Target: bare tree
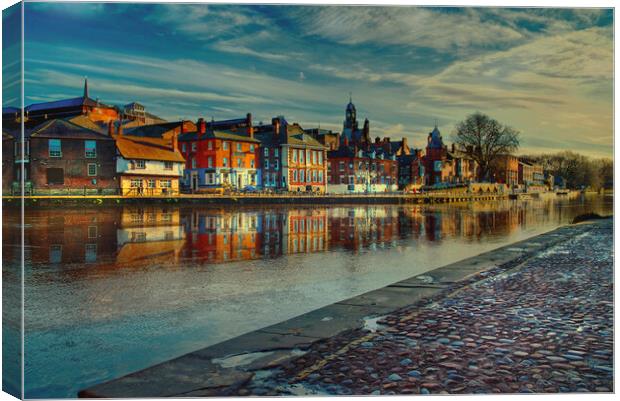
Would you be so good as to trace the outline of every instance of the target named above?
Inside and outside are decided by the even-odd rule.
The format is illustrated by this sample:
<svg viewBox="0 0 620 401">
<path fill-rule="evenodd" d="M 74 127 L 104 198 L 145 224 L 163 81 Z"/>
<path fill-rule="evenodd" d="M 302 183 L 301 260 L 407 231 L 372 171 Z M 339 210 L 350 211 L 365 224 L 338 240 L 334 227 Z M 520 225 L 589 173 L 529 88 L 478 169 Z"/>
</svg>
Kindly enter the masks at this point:
<svg viewBox="0 0 620 401">
<path fill-rule="evenodd" d="M 453 141 L 466 151 L 479 165 L 480 178 L 483 180 L 488 180 L 494 163 L 500 155 L 513 153 L 519 148 L 519 132 L 508 126 L 504 125 L 484 114 L 476 112 L 457 124 L 453 136 Z"/>
</svg>

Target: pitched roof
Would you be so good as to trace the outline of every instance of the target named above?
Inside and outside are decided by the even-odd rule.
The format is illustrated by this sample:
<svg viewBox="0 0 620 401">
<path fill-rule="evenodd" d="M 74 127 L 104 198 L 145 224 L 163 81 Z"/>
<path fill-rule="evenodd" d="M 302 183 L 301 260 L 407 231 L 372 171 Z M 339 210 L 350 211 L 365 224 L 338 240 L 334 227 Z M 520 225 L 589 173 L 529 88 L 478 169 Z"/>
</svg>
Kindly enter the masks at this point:
<svg viewBox="0 0 620 401">
<path fill-rule="evenodd" d="M 63 119 L 53 119 L 40 124 L 28 131 L 31 137 L 44 138 L 76 139 L 112 140 L 112 138 L 100 132 L 84 127 Z"/>
<path fill-rule="evenodd" d="M 163 134 L 179 127 L 183 124 L 183 121 L 176 121 L 172 122 L 169 122 L 153 124 L 136 126 L 124 131 L 127 135 L 145 137 L 157 138 L 161 138 Z"/>
<path fill-rule="evenodd" d="M 93 121 L 85 115 L 76 115 L 78 116 L 68 117 L 64 119 L 64 120 L 85 128 L 102 133 L 107 135 L 107 128 Z"/>
<path fill-rule="evenodd" d="M 2 109 L 2 113 L 5 114 L 10 114 L 19 113 L 20 111 L 20 109 L 16 107 L 3 107 Z"/>
<path fill-rule="evenodd" d="M 65 108 L 75 107 L 84 105 L 91 106 L 111 107 L 90 98 L 81 96 L 75 98 L 46 102 L 31 104 L 24 109 L 29 112 L 33 112 L 52 109 Z"/>
<path fill-rule="evenodd" d="M 191 141 L 201 139 L 217 139 L 246 142 L 259 143 L 262 141 L 248 136 L 247 134 L 239 132 L 227 130 L 208 130 L 205 134 L 199 137 L 198 132 L 190 132 L 179 135 L 179 141 Z"/>
<path fill-rule="evenodd" d="M 123 158 L 128 159 L 153 160 L 179 162 L 186 162 L 179 150 L 174 150 L 169 140 L 158 138 L 139 137 L 126 135 L 116 136 L 116 147 Z"/>
</svg>

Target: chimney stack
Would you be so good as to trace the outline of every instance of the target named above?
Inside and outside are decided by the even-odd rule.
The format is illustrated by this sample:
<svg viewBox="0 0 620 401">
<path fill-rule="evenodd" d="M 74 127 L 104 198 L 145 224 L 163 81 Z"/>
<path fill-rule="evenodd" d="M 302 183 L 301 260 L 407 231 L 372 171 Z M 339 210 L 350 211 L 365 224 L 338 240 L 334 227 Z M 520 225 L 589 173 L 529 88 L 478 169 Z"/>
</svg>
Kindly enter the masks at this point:
<svg viewBox="0 0 620 401">
<path fill-rule="evenodd" d="M 113 135 L 113 121 L 111 120 L 109 121 L 108 122 L 108 136 L 112 137 Z"/>
<path fill-rule="evenodd" d="M 178 134 L 175 132 L 173 132 L 172 137 L 172 147 L 175 152 L 176 152 L 179 150 L 178 141 Z"/>
<path fill-rule="evenodd" d="M 205 134 L 206 132 L 206 122 L 203 118 L 199 118 L 197 124 L 199 137 Z"/>
<path fill-rule="evenodd" d="M 247 113 L 246 117 L 247 133 L 250 138 L 254 138 L 254 132 L 252 119 L 252 115 L 251 113 Z"/>
<path fill-rule="evenodd" d="M 275 136 L 279 136 L 281 127 L 280 126 L 280 120 L 277 116 L 276 118 L 273 118 L 272 121 L 273 131 Z"/>
<path fill-rule="evenodd" d="M 452 143 L 451 148 L 452 153 L 456 152 L 455 151 L 455 143 Z"/>
</svg>

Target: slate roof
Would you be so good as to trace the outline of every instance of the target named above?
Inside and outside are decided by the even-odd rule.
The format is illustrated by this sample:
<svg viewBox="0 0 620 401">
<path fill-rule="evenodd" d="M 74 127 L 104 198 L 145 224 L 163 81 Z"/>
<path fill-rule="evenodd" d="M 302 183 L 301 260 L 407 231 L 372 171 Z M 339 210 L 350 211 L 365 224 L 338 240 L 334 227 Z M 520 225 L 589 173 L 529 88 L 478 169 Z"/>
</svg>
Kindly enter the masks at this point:
<svg viewBox="0 0 620 401">
<path fill-rule="evenodd" d="M 62 119 L 53 119 L 40 124 L 28 131 L 30 137 L 45 138 L 72 139 L 83 139 L 106 140 L 112 140 L 114 139 L 100 132 L 76 124 L 70 121 Z"/>
<path fill-rule="evenodd" d="M 173 122 L 169 122 L 137 126 L 126 129 L 125 132 L 127 135 L 144 137 L 157 138 L 161 138 L 163 134 L 179 127 L 183 124 L 183 121 L 175 121 Z"/>
<path fill-rule="evenodd" d="M 11 114 L 20 113 L 20 109 L 16 107 L 3 107 L 2 110 L 3 115 L 6 114 Z"/>
<path fill-rule="evenodd" d="M 228 130 L 209 130 L 201 137 L 208 139 L 219 139 L 226 140 L 247 142 L 256 143 L 260 143 L 261 140 L 254 138 L 249 137 L 245 132 L 242 133 L 234 131 Z M 198 132 L 190 132 L 179 135 L 179 141 L 194 141 L 199 139 Z"/>
<path fill-rule="evenodd" d="M 116 147 L 123 158 L 128 159 L 153 160 L 161 161 L 182 162 L 186 162 L 182 155 L 178 150 L 173 150 L 170 141 L 159 138 L 154 138 L 140 137 L 125 135 L 120 135 L 116 137 Z"/>
<path fill-rule="evenodd" d="M 71 117 L 65 118 L 64 120 L 72 123 L 79 126 L 107 135 L 107 124 L 105 127 L 93 121 L 85 115 L 80 115 Z"/>
<path fill-rule="evenodd" d="M 438 149 L 443 147 L 443 143 L 442 138 L 440 132 L 436 126 L 430 134 L 431 138 L 431 141 L 429 145 L 430 148 L 436 148 Z"/>
<path fill-rule="evenodd" d="M 328 152 L 328 158 L 347 158 L 360 157 L 358 153 L 361 149 L 362 153 L 362 158 L 377 159 L 381 156 L 386 160 L 390 160 L 393 155 L 389 154 L 384 151 L 379 147 L 376 148 L 373 146 L 370 151 L 366 151 L 359 148 L 357 153 L 354 146 L 341 146 L 336 150 Z"/>
<path fill-rule="evenodd" d="M 80 106 L 84 105 L 91 106 L 111 107 L 92 99 L 88 97 L 75 97 L 77 98 L 66 99 L 54 101 L 31 104 L 24 109 L 29 112 L 33 112 L 52 109 L 64 108 L 68 108 Z"/>
<path fill-rule="evenodd" d="M 247 122 L 246 118 L 239 118 L 237 119 L 233 119 L 216 121 L 212 121 L 206 122 L 206 126 L 211 128 L 226 127 L 231 127 L 237 125 L 246 124 Z"/>
</svg>

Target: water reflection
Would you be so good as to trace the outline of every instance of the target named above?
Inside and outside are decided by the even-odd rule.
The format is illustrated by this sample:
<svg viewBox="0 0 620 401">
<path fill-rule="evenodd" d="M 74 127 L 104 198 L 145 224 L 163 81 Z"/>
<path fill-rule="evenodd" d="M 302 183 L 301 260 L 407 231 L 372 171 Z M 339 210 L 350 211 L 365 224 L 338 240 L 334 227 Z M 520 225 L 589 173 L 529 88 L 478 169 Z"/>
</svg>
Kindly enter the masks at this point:
<svg viewBox="0 0 620 401">
<path fill-rule="evenodd" d="M 525 202 L 508 201 L 444 206 L 368 206 L 259 208 L 126 206 L 110 208 L 43 210 L 29 210 L 26 219 L 26 260 L 35 265 L 98 264 L 125 266 L 143 266 L 151 264 L 177 265 L 189 262 L 212 264 L 335 250 L 357 251 L 371 246 L 378 247 L 393 244 L 396 240 L 413 239 L 440 242 L 445 238 L 458 237 L 465 241 L 481 241 L 488 237 L 503 236 L 530 226 L 566 223 L 576 215 L 588 211 L 606 212 L 611 209 L 611 202 L 598 197 L 571 201 L 551 199 Z M 5 211 L 4 222 L 4 260 L 17 259 L 18 224 Z"/>
<path fill-rule="evenodd" d="M 432 269 L 556 227 L 585 212 L 611 213 L 613 198 L 581 197 L 573 199 L 547 199 L 432 206 L 295 206 L 289 207 L 127 206 L 73 209 L 29 209 L 25 219 L 25 299 L 26 397 L 74 397 L 77 390 L 286 319 Z M 6 207 L 3 212 L 3 268 L 4 288 L 19 289 L 19 217 Z M 5 339 L 17 333 L 18 324 L 5 328 Z"/>
</svg>

